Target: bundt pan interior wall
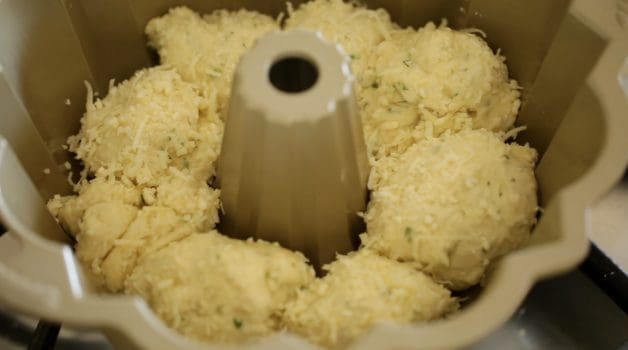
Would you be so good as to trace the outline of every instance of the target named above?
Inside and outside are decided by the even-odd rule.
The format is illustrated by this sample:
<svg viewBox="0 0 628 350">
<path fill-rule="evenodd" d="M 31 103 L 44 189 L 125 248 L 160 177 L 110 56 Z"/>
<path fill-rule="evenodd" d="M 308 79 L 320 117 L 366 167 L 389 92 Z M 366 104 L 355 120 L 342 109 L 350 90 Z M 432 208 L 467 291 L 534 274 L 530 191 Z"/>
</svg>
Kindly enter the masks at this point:
<svg viewBox="0 0 628 350">
<path fill-rule="evenodd" d="M 96 296 L 82 276 L 66 237 L 44 208 L 43 201 L 55 193 L 69 193 L 63 163 L 72 157 L 61 147 L 69 135 L 76 133 L 84 107 L 86 79 L 103 95 L 110 79 L 125 80 L 137 69 L 155 64 L 157 56 L 146 48 L 143 28 L 149 19 L 176 5 L 186 5 L 202 13 L 221 8 L 236 9 L 243 7 L 275 15 L 285 8 L 284 1 L 134 0 L 89 1 L 85 0 L 32 1 L 2 0 L 0 6 L 0 216 L 9 232 L 0 237 L 0 304 L 35 317 L 61 321 L 67 326 L 100 329 L 120 348 L 170 349 L 174 348 L 209 349 L 213 346 L 195 343 L 167 329 L 140 299 L 124 296 Z M 512 315 L 535 281 L 574 268 L 585 256 L 588 248 L 587 231 L 587 207 L 617 181 L 627 164 L 627 103 L 618 78 L 626 56 L 628 41 L 613 1 L 479 0 L 442 1 L 438 0 L 365 1 L 369 7 L 385 7 L 399 24 L 416 26 L 445 17 L 454 28 L 475 27 L 484 30 L 493 49 L 501 48 L 512 75 L 523 87 L 523 103 L 517 124 L 529 128 L 518 137 L 518 142 L 530 142 L 542 155 L 537 168 L 541 204 L 544 210 L 528 246 L 503 258 L 489 274 L 487 284 L 474 301 L 457 314 L 445 320 L 421 325 L 378 325 L 353 345 L 357 348 L 458 348 L 472 343 L 498 327 Z M 252 347 L 273 349 L 284 346 L 303 349 L 313 347 L 299 337 L 281 333 L 258 342 Z M 46 167 L 52 170 L 48 176 L 42 172 Z"/>
</svg>

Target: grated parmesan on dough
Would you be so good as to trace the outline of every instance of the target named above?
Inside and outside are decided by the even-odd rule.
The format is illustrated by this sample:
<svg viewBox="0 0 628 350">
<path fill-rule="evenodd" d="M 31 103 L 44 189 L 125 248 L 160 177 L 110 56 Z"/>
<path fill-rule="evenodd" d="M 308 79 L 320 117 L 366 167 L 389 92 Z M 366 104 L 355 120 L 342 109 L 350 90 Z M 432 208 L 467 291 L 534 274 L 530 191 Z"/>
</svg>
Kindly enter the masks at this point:
<svg viewBox="0 0 628 350">
<path fill-rule="evenodd" d="M 455 290 L 460 290 L 478 283 L 491 261 L 525 244 L 534 223 L 537 205 L 536 186 L 533 172 L 537 154 L 530 147 L 503 143 L 499 136 L 485 130 L 473 130 L 424 141 L 410 147 L 403 155 L 382 160 L 373 170 L 370 180 L 373 190 L 365 217 L 368 234 L 362 235 L 363 245 L 393 259 L 410 262 L 417 268 L 430 274 L 438 281 Z"/>
<path fill-rule="evenodd" d="M 207 231 L 213 229 L 219 219 L 218 216 L 219 199 L 220 191 L 212 188 L 207 185 L 205 181 L 201 181 L 183 173 L 175 168 L 170 168 L 170 175 L 162 178 L 160 184 L 155 188 L 150 188 L 143 192 L 144 203 L 172 208 L 176 214 L 199 231 Z M 146 192 L 153 192 L 154 200 L 152 203 L 146 203 L 147 196 L 144 195 Z"/>
<path fill-rule="evenodd" d="M 297 298 L 287 304 L 284 321 L 288 329 L 304 336 L 316 343 L 330 348 L 343 347 L 374 325 L 380 322 L 412 322 L 433 320 L 457 309 L 458 303 L 456 299 L 451 297 L 450 292 L 410 266 L 381 257 L 367 250 L 361 250 L 339 258 L 323 268 L 328 271 L 327 275 L 298 292 Z"/>
<path fill-rule="evenodd" d="M 391 154 L 400 154 L 413 144 L 427 137 L 436 137 L 447 131 L 454 132 L 471 128 L 483 128 L 497 132 L 509 130 L 513 124 L 520 105 L 517 82 L 509 79 L 503 57 L 493 53 L 481 38 L 471 33 L 452 30 L 444 23 L 440 26 L 429 23 L 418 30 L 410 28 L 395 31 L 389 40 L 380 43 L 369 56 L 369 67 L 361 81 L 359 99 L 367 143 L 373 158 L 378 159 Z"/>
<path fill-rule="evenodd" d="M 387 12 L 383 9 L 373 10 L 340 0 L 315 0 L 301 4 L 297 10 L 293 10 L 292 5 L 288 7 L 289 16 L 286 21 L 285 28 L 287 30 L 298 28 L 316 30 L 321 32 L 326 39 L 338 43 L 351 59 L 351 67 L 358 80 L 366 68 L 369 53 L 376 45 L 389 38 L 391 31 L 397 26 L 391 21 Z"/>
<path fill-rule="evenodd" d="M 149 38 L 149 45 L 157 49 L 162 64 L 174 67 L 185 80 L 198 86 L 203 98 L 201 109 L 212 109 L 224 116 L 230 95 L 232 78 L 239 59 L 252 45 L 256 39 L 267 33 L 279 30 L 278 24 L 271 17 L 250 11 L 242 10 L 235 12 L 223 10 L 215 11 L 208 15 L 202 16 L 185 7 L 177 7 L 170 10 L 166 15 L 151 20 L 146 27 L 146 32 Z"/>
<path fill-rule="evenodd" d="M 309 284 L 314 279 L 314 272 L 301 254 L 282 248 L 277 244 L 250 240 L 245 241 L 228 238 L 215 232 L 194 234 L 143 259 L 126 282 L 126 292 L 143 296 L 153 309 L 168 325 L 186 335 L 196 339 L 221 343 L 243 342 L 279 330 L 281 313 L 286 302 L 293 297 L 298 289 Z"/>
<path fill-rule="evenodd" d="M 183 81 L 173 69 L 161 66 L 138 71 L 131 79 L 111 88 L 107 96 L 92 103 L 90 97 L 87 104 L 87 110 L 81 121 L 81 129 L 79 133 L 68 140 L 70 148 L 85 165 L 90 172 L 99 176 L 113 176 L 126 178 L 140 185 L 157 185 L 170 166 L 192 174 L 202 181 L 213 174 L 213 163 L 217 156 L 216 150 L 221 142 L 222 123 L 217 117 L 209 115 L 199 116 L 200 98 L 193 85 Z"/>
</svg>

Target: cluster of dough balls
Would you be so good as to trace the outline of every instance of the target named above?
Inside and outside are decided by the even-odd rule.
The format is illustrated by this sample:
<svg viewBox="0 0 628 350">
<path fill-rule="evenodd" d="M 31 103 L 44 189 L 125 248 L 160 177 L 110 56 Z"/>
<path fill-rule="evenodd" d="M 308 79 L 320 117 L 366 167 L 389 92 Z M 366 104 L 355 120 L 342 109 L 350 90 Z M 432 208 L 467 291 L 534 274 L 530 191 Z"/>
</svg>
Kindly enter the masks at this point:
<svg viewBox="0 0 628 350">
<path fill-rule="evenodd" d="M 80 133 L 69 138 L 69 146 L 86 168 L 73 196 L 51 198 L 48 207 L 65 229 L 76 238 L 76 253 L 95 285 L 109 292 L 122 292 L 142 296 L 166 324 L 183 334 L 199 340 L 221 343 L 242 342 L 286 329 L 328 348 L 344 347 L 379 322 L 421 322 L 440 318 L 458 309 L 458 300 L 450 293 L 479 283 L 489 263 L 524 244 L 534 223 L 537 204 L 534 172 L 536 153 L 531 147 L 504 142 L 514 123 L 519 106 L 518 84 L 509 78 L 503 57 L 493 52 L 477 34 L 430 23 L 419 29 L 398 27 L 384 10 L 373 10 L 340 0 L 315 0 L 294 8 L 289 4 L 285 21 L 250 11 L 218 11 L 202 16 L 183 6 L 147 23 L 148 44 L 158 51 L 161 65 L 139 71 L 130 79 L 110 88 L 105 98 L 94 100 L 90 91 Z M 361 248 L 324 267 L 326 274 L 318 279 L 303 255 L 264 241 L 231 239 L 216 232 L 221 191 L 208 186 L 218 156 L 234 71 L 240 58 L 263 34 L 295 28 L 318 30 L 329 40 L 338 43 L 350 57 L 372 171 L 368 182 L 372 198 L 364 215 L 367 226 Z"/>
</svg>

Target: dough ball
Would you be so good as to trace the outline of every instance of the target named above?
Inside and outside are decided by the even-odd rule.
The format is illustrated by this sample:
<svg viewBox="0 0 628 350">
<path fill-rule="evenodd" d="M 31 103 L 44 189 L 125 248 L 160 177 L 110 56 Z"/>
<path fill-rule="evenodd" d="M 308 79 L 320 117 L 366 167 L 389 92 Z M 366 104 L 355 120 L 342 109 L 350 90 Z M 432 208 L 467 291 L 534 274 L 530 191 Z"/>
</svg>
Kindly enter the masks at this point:
<svg viewBox="0 0 628 350">
<path fill-rule="evenodd" d="M 298 292 L 297 298 L 288 303 L 283 320 L 288 329 L 304 336 L 317 344 L 328 347 L 344 347 L 376 323 L 384 321 L 403 322 L 425 321 L 435 319 L 457 309 L 458 304 L 456 299 L 452 298 L 449 291 L 436 283 L 430 278 L 408 265 L 387 259 L 367 250 L 363 250 L 344 256 L 339 256 L 337 260 L 325 267 L 328 272 L 326 276 Z"/>
<path fill-rule="evenodd" d="M 220 206 L 220 191 L 209 187 L 205 181 L 201 181 L 174 168 L 170 168 L 168 175 L 160 179 L 160 184 L 154 188 L 145 188 L 142 192 L 142 199 L 145 204 L 165 207 L 173 209 L 176 214 L 185 222 L 189 223 L 199 231 L 207 231 L 213 229 L 219 219 L 218 214 L 218 210 Z"/>
<path fill-rule="evenodd" d="M 223 10 L 218 10 L 203 17 L 186 7 L 172 8 L 166 15 L 150 20 L 145 31 L 149 38 L 149 45 L 157 49 L 162 63 L 173 66 L 186 81 L 196 84 L 202 92 L 204 109 L 215 109 L 219 114 L 225 112 L 230 95 L 233 74 L 241 56 L 252 46 L 256 39 L 270 32 L 279 30 L 279 26 L 273 18 L 253 11 L 241 10 L 235 12 Z"/>
<path fill-rule="evenodd" d="M 279 321 L 285 303 L 295 296 L 296 290 L 309 284 L 314 279 L 314 272 L 300 253 L 289 251 L 276 244 L 251 240 L 245 241 L 228 238 L 214 231 L 209 233 L 195 234 L 143 258 L 126 283 L 126 293 L 141 295 L 165 323 L 187 336 L 200 340 L 221 343 L 243 342 L 252 338 L 269 334 L 279 329 Z"/>
<path fill-rule="evenodd" d="M 509 79 L 504 57 L 492 51 L 476 30 L 457 31 L 430 23 L 419 29 L 400 29 L 383 9 L 371 10 L 350 0 L 314 0 L 289 9 L 284 29 L 315 29 L 349 55 L 372 170 L 368 186 L 373 193 L 365 215 L 367 233 L 361 235 L 363 247 L 324 267 L 328 274 L 318 280 L 302 254 L 262 241 L 232 239 L 212 231 L 219 219 L 220 191 L 208 186 L 220 149 L 234 71 L 242 55 L 262 36 L 280 29 L 280 21 L 256 12 L 218 10 L 202 16 L 185 7 L 172 8 L 167 14 L 151 20 L 145 29 L 150 45 L 158 51 L 162 65 L 142 70 L 115 87 L 113 82 L 106 97 L 95 100 L 90 88 L 80 133 L 68 139 L 69 148 L 85 166 L 75 196 L 56 196 L 48 202 L 48 209 L 76 239 L 75 253 L 97 288 L 141 296 L 168 326 L 191 338 L 212 343 L 241 343 L 288 329 L 328 348 L 345 347 L 379 322 L 411 323 L 438 319 L 458 308 L 458 301 L 447 288 L 458 291 L 478 283 L 491 262 L 525 243 L 535 220 L 537 204 L 534 170 L 537 154 L 532 148 L 502 142 L 512 127 L 520 104 L 517 82 Z"/>
<path fill-rule="evenodd" d="M 363 242 L 367 247 L 393 259 L 411 262 L 419 269 L 432 275 L 437 281 L 445 284 L 455 290 L 463 289 L 479 282 L 490 261 L 519 247 L 526 241 L 534 224 L 537 206 L 536 183 L 533 172 L 537 154 L 530 147 L 504 143 L 497 135 L 485 130 L 472 130 L 423 141 L 410 147 L 407 152 L 397 158 L 391 157 L 379 163 L 372 174 L 370 186 L 374 188 L 365 218 L 368 234 L 362 236 Z"/>
<path fill-rule="evenodd" d="M 91 95 L 87 107 L 87 111 L 81 121 L 82 126 L 78 135 L 68 138 L 70 148 L 91 172 L 101 176 L 110 175 L 127 178 L 137 184 L 151 186 L 158 185 L 158 180 L 171 165 L 204 181 L 213 174 L 213 163 L 217 157 L 218 151 L 209 157 L 195 160 L 204 164 L 192 164 L 191 159 L 199 149 L 205 157 L 209 153 L 202 148 L 208 143 L 212 149 L 218 149 L 221 141 L 222 123 L 217 117 L 199 116 L 200 98 L 193 85 L 185 82 L 181 78 L 173 69 L 160 66 L 139 71 L 130 79 L 111 88 L 106 97 L 91 104 Z"/>
<path fill-rule="evenodd" d="M 110 201 L 95 204 L 86 210 L 80 222 L 80 232 L 76 236 L 77 243 L 75 246 L 75 251 L 78 258 L 85 268 L 92 282 L 96 287 L 100 287 L 104 284 L 102 276 L 102 265 L 103 261 L 110 253 L 116 244 L 117 240 L 125 233 L 129 226 L 135 219 L 139 210 L 137 207 L 126 204 L 119 201 Z"/>
<path fill-rule="evenodd" d="M 141 258 L 164 247 L 173 242 L 178 241 L 196 232 L 195 227 L 181 218 L 173 208 L 155 206 L 146 206 L 139 211 L 124 233 L 114 242 L 114 246 L 103 261 L 100 273 L 102 284 L 108 290 L 112 292 L 118 292 L 122 290 L 125 280 L 133 271 Z M 79 250 L 77 245 L 77 256 L 82 254 Z"/>
<path fill-rule="evenodd" d="M 66 196 L 61 196 L 57 195 L 49 201 L 47 205 L 49 210 L 52 214 L 60 223 L 64 229 L 76 237 L 81 231 L 79 224 L 82 219 L 85 212 L 88 208 L 99 203 L 112 202 L 122 205 L 138 206 L 141 202 L 140 191 L 132 184 L 128 182 L 123 182 L 104 177 L 94 178 L 91 182 L 83 184 L 79 189 L 78 195 Z"/>
<path fill-rule="evenodd" d="M 443 25 L 437 27 L 432 22 L 417 31 L 410 28 L 394 32 L 390 39 L 380 43 L 369 58 L 369 68 L 362 82 L 360 101 L 368 145 L 377 158 L 393 153 L 399 154 L 416 141 L 426 137 L 438 136 L 448 130 L 458 131 L 469 127 L 482 128 L 493 131 L 507 131 L 512 127 L 520 105 L 518 86 L 514 80 L 509 80 L 504 57 L 494 54 L 482 38 L 469 32 L 453 30 Z"/>
<path fill-rule="evenodd" d="M 387 12 L 383 9 L 371 10 L 359 5 L 338 0 L 315 0 L 301 4 L 298 9 L 294 10 L 289 6 L 289 17 L 286 21 L 285 28 L 287 30 L 298 28 L 317 30 L 321 32 L 325 38 L 342 46 L 345 52 L 350 56 L 352 69 L 359 79 L 367 64 L 367 57 L 374 47 L 385 39 L 389 37 L 389 33 L 395 26 L 391 21 Z"/>
</svg>

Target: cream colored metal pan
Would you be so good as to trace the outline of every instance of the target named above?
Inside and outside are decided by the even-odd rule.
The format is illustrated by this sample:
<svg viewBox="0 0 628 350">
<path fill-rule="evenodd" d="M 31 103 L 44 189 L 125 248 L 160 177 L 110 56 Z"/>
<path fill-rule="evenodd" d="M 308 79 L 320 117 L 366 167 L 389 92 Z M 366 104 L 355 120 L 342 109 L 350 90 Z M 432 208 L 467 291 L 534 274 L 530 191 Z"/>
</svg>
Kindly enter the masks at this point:
<svg viewBox="0 0 628 350">
<path fill-rule="evenodd" d="M 404 25 L 417 25 L 446 16 L 454 27 L 474 26 L 485 30 L 492 48 L 500 48 L 507 58 L 512 76 L 520 81 L 525 91 L 518 123 L 529 127 L 518 141 L 531 143 L 542 155 L 537 171 L 543 212 L 529 246 L 502 259 L 489 274 L 486 286 L 471 304 L 447 320 L 414 325 L 379 324 L 352 346 L 361 349 L 402 348 L 459 348 L 472 343 L 496 329 L 511 316 L 536 281 L 574 268 L 587 254 L 588 207 L 620 178 L 628 161 L 628 96 L 619 83 L 621 69 L 627 64 L 628 44 L 627 29 L 621 26 L 620 2 L 584 0 L 576 2 L 535 0 L 389 1 L 366 1 L 370 6 L 387 8 L 395 20 Z M 67 137 L 77 131 L 85 94 L 82 80 L 89 80 L 103 94 L 110 78 L 125 79 L 136 69 L 151 64 L 151 55 L 144 47 L 143 27 L 149 18 L 164 13 L 170 6 L 183 3 L 203 13 L 220 7 L 236 8 L 244 6 L 274 15 L 283 9 L 283 1 L 119 0 L 99 2 L 75 0 L 43 1 L 4 0 L 0 2 L 0 186 L 0 219 L 9 232 L 0 237 L 0 303 L 20 313 L 63 322 L 67 326 L 102 330 L 119 349 L 200 349 L 225 348 L 196 343 L 174 333 L 163 324 L 138 297 L 96 295 L 82 276 L 68 240 L 47 213 L 42 198 L 70 190 L 64 180 L 63 164 L 68 156 L 61 146 Z M 283 332 L 246 347 L 255 349 L 312 348 L 305 340 Z M 43 168 L 51 168 L 51 175 L 42 174 Z"/>
</svg>

